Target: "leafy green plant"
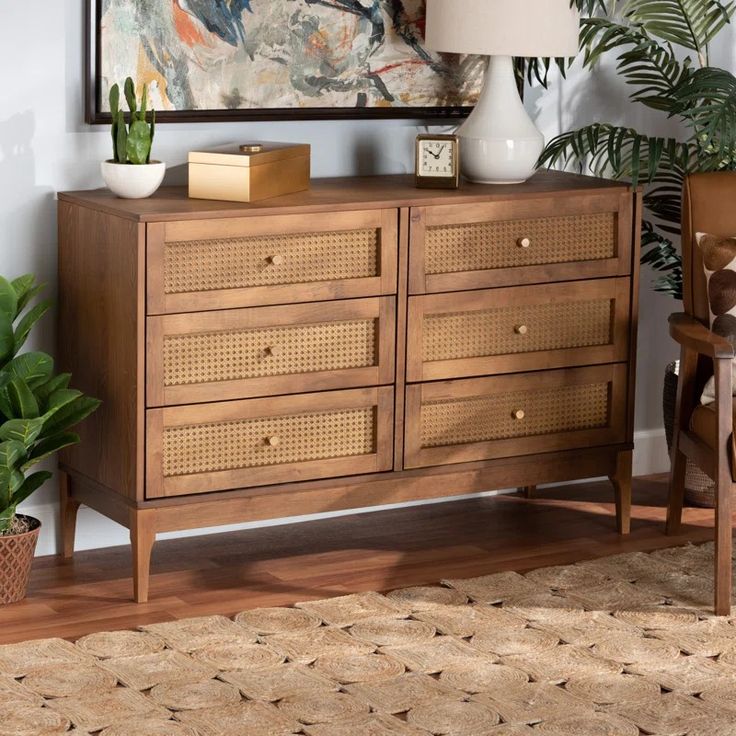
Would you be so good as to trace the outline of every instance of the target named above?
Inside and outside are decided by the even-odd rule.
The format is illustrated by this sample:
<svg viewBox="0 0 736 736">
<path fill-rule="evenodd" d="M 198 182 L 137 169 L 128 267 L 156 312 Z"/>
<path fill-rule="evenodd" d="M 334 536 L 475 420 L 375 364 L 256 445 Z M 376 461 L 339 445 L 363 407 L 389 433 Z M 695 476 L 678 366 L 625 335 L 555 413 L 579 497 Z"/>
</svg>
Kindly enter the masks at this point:
<svg viewBox="0 0 736 736">
<path fill-rule="evenodd" d="M 135 86 L 132 78 L 128 77 L 124 84 L 124 94 L 129 110 L 129 122 L 126 127 L 125 113 L 120 107 L 120 89 L 117 83 L 110 88 L 109 99 L 112 121 L 111 132 L 113 147 L 113 159 L 115 163 L 124 164 L 128 163 L 137 165 L 150 163 L 150 155 L 155 132 L 155 110 L 150 111 L 150 125 L 147 119 L 147 88 L 144 84 L 139 106 L 135 92 Z"/>
<path fill-rule="evenodd" d="M 0 277 L 0 534 L 6 533 L 13 523 L 17 506 L 52 476 L 48 471 L 29 472 L 35 465 L 60 449 L 78 442 L 80 437 L 69 430 L 98 407 L 99 401 L 69 387 L 70 373 L 54 374 L 53 358 L 44 352 L 20 352 L 34 326 L 49 309 L 50 303 L 44 300 L 30 307 L 30 303 L 42 290 L 32 275 L 25 275 L 10 281 Z"/>
<path fill-rule="evenodd" d="M 630 100 L 681 122 L 682 137 L 651 136 L 629 127 L 599 122 L 562 134 L 550 142 L 540 160 L 541 165 L 586 167 L 595 174 L 645 185 L 644 205 L 646 212 L 642 235 L 643 261 L 662 274 L 654 288 L 678 298 L 682 297 L 682 261 L 675 243 L 680 234 L 681 196 L 684 177 L 691 172 L 736 169 L 736 77 L 729 71 L 710 66 L 709 46 L 735 14 L 736 2 L 712 0 L 573 0 L 581 12 L 580 44 L 585 67 L 594 67 L 605 54 L 615 54 L 618 73 L 631 88 Z M 546 84 L 551 60 L 531 59 L 524 64 L 526 78 Z M 564 76 L 570 60 L 556 59 Z"/>
</svg>

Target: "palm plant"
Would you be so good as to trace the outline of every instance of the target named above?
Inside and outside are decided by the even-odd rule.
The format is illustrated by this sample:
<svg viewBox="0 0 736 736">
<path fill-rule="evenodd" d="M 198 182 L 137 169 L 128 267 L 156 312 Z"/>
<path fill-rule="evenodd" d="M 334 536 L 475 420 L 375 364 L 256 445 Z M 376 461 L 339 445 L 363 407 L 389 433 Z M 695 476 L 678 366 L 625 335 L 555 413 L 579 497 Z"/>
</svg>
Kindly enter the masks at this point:
<svg viewBox="0 0 736 736">
<path fill-rule="evenodd" d="M 593 67 L 605 53 L 616 53 L 617 71 L 632 89 L 630 99 L 681 123 L 682 138 L 651 136 L 629 127 L 597 122 L 560 135 L 550 142 L 540 159 L 541 165 L 586 167 L 593 173 L 644 185 L 645 218 L 642 235 L 643 261 L 662 274 L 654 288 L 682 299 L 682 262 L 675 242 L 680 233 L 681 195 L 684 176 L 695 171 L 736 169 L 736 78 L 731 72 L 710 65 L 709 46 L 730 21 L 736 9 L 736 1 L 702 0 L 571 0 L 581 11 L 580 44 L 585 67 Z M 528 78 L 546 84 L 551 60 L 528 60 L 523 68 Z M 556 63 L 564 74 L 569 60 L 557 59 Z"/>
</svg>

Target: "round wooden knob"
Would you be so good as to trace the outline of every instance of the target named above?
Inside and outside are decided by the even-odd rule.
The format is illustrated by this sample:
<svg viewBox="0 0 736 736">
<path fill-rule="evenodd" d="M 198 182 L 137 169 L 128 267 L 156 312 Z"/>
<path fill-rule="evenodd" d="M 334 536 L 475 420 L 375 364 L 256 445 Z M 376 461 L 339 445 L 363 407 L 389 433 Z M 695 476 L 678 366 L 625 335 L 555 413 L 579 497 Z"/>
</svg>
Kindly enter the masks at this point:
<svg viewBox="0 0 736 736">
<path fill-rule="evenodd" d="M 513 412 L 512 413 L 512 417 L 517 420 L 521 420 L 525 418 L 525 413 L 522 409 L 518 409 Z"/>
<path fill-rule="evenodd" d="M 276 447 L 280 445 L 281 441 L 279 437 L 277 436 L 271 436 L 267 438 L 266 439 L 266 444 L 271 447 Z"/>
<path fill-rule="evenodd" d="M 271 356 L 276 356 L 282 353 L 282 347 L 279 345 L 271 345 L 266 348 L 266 353 Z"/>
<path fill-rule="evenodd" d="M 270 256 L 270 262 L 274 265 L 281 265 L 284 261 L 284 257 L 281 255 L 277 255 Z"/>
<path fill-rule="evenodd" d="M 525 325 L 518 325 L 514 327 L 514 332 L 519 335 L 526 335 L 528 332 L 528 327 Z"/>
<path fill-rule="evenodd" d="M 517 242 L 519 247 L 527 249 L 531 246 L 531 242 L 529 238 L 528 237 L 524 237 L 519 239 L 518 240 Z"/>
</svg>

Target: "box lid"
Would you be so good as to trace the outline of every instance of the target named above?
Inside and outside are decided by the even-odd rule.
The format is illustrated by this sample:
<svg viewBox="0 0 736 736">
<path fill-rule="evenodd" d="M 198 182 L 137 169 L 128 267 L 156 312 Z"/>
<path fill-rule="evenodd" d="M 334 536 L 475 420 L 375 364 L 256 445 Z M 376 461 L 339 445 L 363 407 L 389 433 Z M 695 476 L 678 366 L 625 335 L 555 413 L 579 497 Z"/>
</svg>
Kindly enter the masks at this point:
<svg viewBox="0 0 736 736">
<path fill-rule="evenodd" d="M 193 151 L 188 154 L 188 163 L 212 164 L 245 167 L 251 167 L 288 159 L 309 156 L 311 148 L 309 144 L 301 144 L 263 141 L 250 141 L 235 147 L 230 146 L 208 151 Z"/>
</svg>

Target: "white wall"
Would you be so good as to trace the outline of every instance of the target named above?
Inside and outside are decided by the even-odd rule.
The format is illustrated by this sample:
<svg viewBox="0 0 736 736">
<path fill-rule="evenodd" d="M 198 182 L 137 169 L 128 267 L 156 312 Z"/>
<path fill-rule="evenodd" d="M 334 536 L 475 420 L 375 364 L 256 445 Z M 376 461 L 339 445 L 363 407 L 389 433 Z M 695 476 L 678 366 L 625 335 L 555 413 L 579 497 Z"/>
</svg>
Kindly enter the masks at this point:
<svg viewBox="0 0 736 736">
<path fill-rule="evenodd" d="M 54 297 L 56 261 L 55 191 L 100 187 L 99 161 L 108 157 L 109 137 L 106 127 L 89 127 L 82 122 L 83 0 L 58 0 L 43 3 L 43 13 L 35 4 L 0 0 L 0 153 L 0 273 L 10 276 L 32 271 L 49 284 L 49 295 Z M 171 167 L 185 163 L 187 150 L 254 138 L 311 142 L 314 176 L 398 173 L 413 170 L 413 140 L 420 126 L 409 121 L 347 122 L 237 123 L 162 125 L 157 128 L 156 155 Z M 666 334 L 666 316 L 675 304 L 670 299 L 652 294 L 650 275 L 643 274 L 637 420 L 637 469 L 642 473 L 665 469 L 667 460 L 662 449 L 660 397 L 663 367 L 674 353 Z M 648 122 L 633 117 L 620 84 L 610 72 L 593 74 L 573 73 L 568 81 L 548 93 L 530 92 L 528 102 L 548 137 L 571 125 L 596 120 L 625 120 L 636 125 Z M 85 509 L 80 515 L 79 548 L 124 543 L 128 538 L 124 529 Z M 55 552 L 55 487 L 51 483 L 28 502 L 23 510 L 37 514 L 45 523 L 38 552 Z M 30 346 L 54 352 L 53 318 L 47 319 Z"/>
</svg>

